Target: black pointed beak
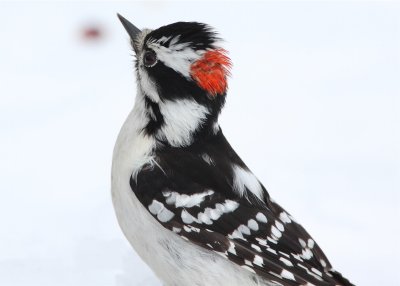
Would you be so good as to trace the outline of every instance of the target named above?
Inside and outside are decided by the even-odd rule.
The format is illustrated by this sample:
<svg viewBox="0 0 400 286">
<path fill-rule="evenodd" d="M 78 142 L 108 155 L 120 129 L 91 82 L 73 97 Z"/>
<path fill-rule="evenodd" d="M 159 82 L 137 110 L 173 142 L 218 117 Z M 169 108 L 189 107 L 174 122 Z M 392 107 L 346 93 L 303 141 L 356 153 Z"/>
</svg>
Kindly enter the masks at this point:
<svg viewBox="0 0 400 286">
<path fill-rule="evenodd" d="M 122 16 L 121 15 L 117 13 L 117 15 L 119 19 L 129 35 L 134 43 L 137 37 L 141 32 L 141 30 L 135 26 Z"/>
</svg>

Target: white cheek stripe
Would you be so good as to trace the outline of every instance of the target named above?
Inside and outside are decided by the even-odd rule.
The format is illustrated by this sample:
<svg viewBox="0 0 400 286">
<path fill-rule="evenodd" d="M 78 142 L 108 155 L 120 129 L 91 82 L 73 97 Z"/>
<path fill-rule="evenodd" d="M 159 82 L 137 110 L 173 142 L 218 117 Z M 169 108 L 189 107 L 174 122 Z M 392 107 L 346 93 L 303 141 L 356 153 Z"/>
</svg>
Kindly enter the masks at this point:
<svg viewBox="0 0 400 286">
<path fill-rule="evenodd" d="M 189 79 L 191 78 L 190 72 L 190 68 L 193 62 L 194 62 L 201 58 L 205 51 L 203 50 L 193 50 L 190 46 L 189 48 L 189 43 L 181 43 L 177 44 L 179 37 L 178 35 L 171 40 L 169 47 L 165 47 L 159 43 L 166 42 L 169 38 L 164 37 L 157 41 L 149 40 L 147 45 L 156 52 L 157 58 L 161 61 L 167 66 L 173 69 L 177 72 L 181 74 L 185 77 Z"/>
</svg>

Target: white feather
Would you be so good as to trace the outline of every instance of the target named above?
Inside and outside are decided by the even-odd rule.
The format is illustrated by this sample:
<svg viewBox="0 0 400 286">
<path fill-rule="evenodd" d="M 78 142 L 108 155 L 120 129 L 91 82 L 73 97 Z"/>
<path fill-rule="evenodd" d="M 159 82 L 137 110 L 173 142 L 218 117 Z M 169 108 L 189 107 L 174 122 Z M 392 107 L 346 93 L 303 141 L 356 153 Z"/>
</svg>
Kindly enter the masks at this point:
<svg viewBox="0 0 400 286">
<path fill-rule="evenodd" d="M 204 106 L 191 99 L 181 99 L 176 101 L 168 100 L 159 103 L 160 111 L 164 118 L 164 123 L 157 135 L 160 139 L 166 139 L 171 145 L 176 147 L 181 146 L 187 146 L 192 143 L 193 137 L 193 133 L 199 128 L 206 118 L 209 113 L 208 109 Z"/>
<path fill-rule="evenodd" d="M 167 66 L 171 68 L 182 75 L 188 79 L 192 78 L 191 77 L 190 72 L 190 68 L 193 62 L 194 62 L 201 58 L 205 51 L 203 50 L 193 50 L 189 45 L 189 43 L 177 43 L 179 39 L 179 36 L 177 36 L 171 40 L 170 45 L 167 47 L 160 44 L 168 39 L 161 39 L 164 41 L 155 41 L 151 39 L 148 42 L 147 46 L 157 53 L 157 58 L 161 61 Z"/>
<path fill-rule="evenodd" d="M 205 191 L 200 193 L 196 193 L 191 195 L 181 194 L 174 192 L 163 193 L 166 198 L 167 205 L 168 204 L 174 204 L 176 208 L 179 207 L 191 208 L 192 207 L 198 205 L 204 201 L 205 197 L 209 196 L 215 193 L 211 190 L 207 190 Z"/>
<path fill-rule="evenodd" d="M 263 198 L 263 191 L 261 185 L 258 180 L 254 175 L 254 174 L 249 171 L 244 169 L 237 165 L 234 165 L 233 168 L 234 176 L 233 183 L 233 187 L 236 192 L 241 196 L 246 196 L 246 188 L 262 201 Z"/>
</svg>

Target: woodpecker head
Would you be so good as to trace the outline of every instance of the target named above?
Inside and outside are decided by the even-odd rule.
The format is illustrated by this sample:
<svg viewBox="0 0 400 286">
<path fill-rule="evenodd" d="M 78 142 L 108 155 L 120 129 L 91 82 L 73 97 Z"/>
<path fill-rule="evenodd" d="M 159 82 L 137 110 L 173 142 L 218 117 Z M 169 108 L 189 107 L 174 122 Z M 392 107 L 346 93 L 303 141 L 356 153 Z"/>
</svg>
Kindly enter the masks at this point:
<svg viewBox="0 0 400 286">
<path fill-rule="evenodd" d="M 205 135 L 202 133 L 216 132 L 218 115 L 224 105 L 227 88 L 227 79 L 229 75 L 231 64 L 226 52 L 218 44 L 221 40 L 209 25 L 195 22 L 179 22 L 164 26 L 154 30 L 145 29 L 140 30 L 122 16 L 117 15 L 130 36 L 136 59 L 135 63 L 138 87 L 138 95 L 143 97 L 149 117 L 149 121 L 145 128 L 148 133 L 157 135 L 161 139 L 166 139 L 171 145 L 180 146 L 190 144 L 197 135 Z M 181 140 L 169 140 L 167 130 L 185 133 L 185 137 L 191 137 Z M 190 129 L 188 133 L 181 129 Z M 179 118 L 187 123 L 180 122 Z"/>
</svg>

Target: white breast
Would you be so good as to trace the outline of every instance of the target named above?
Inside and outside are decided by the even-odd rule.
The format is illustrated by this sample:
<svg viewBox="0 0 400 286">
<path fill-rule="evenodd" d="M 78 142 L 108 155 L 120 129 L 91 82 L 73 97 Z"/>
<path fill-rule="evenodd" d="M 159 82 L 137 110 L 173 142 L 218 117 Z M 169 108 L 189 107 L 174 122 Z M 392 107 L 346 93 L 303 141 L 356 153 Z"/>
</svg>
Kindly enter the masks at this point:
<svg viewBox="0 0 400 286">
<path fill-rule="evenodd" d="M 114 149 L 112 171 L 112 198 L 119 224 L 126 237 L 140 257 L 149 265 L 164 284 L 170 286 L 179 286 L 194 285 L 198 286 L 229 285 L 235 286 L 244 285 L 254 286 L 259 285 L 265 285 L 252 273 L 240 267 L 211 251 L 202 248 L 184 240 L 176 234 L 166 229 L 156 221 L 137 199 L 129 184 L 130 176 L 138 171 L 144 164 L 151 162 L 155 143 L 154 138 L 144 135 L 141 131 L 143 123 L 142 110 L 138 105 L 138 99 L 135 107 L 124 124 L 119 135 Z"/>
</svg>

